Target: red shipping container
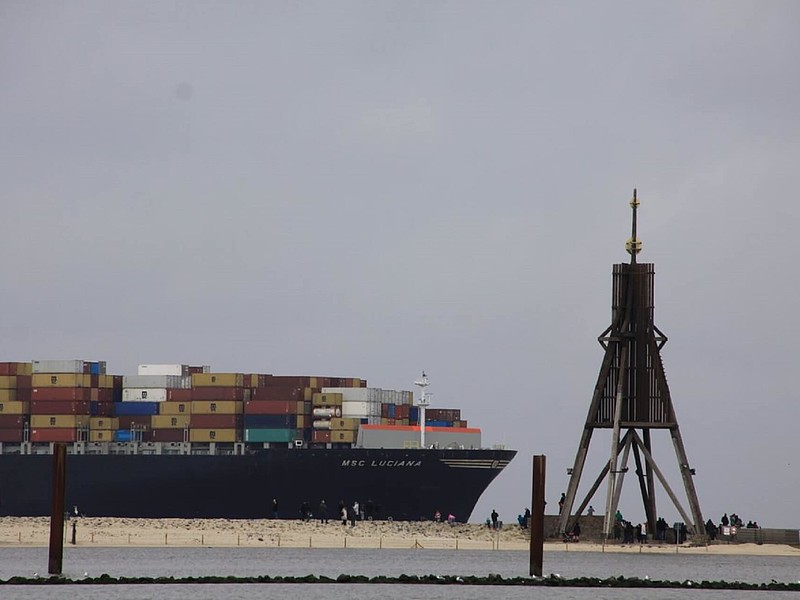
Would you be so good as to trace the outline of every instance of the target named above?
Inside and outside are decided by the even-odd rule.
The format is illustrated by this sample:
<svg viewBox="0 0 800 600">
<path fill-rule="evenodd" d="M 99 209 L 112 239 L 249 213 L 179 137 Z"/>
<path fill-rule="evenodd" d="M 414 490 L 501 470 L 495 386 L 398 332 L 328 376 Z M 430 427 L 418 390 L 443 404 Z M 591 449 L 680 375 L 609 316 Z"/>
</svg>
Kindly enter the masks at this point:
<svg viewBox="0 0 800 600">
<path fill-rule="evenodd" d="M 17 375 L 17 389 L 31 389 L 32 375 Z"/>
<path fill-rule="evenodd" d="M 268 387 L 301 387 L 299 388 L 311 387 L 311 377 L 307 376 L 273 376 L 268 381 Z"/>
<path fill-rule="evenodd" d="M 30 375 L 20 375 L 26 371 L 31 372 L 31 362 L 0 362 L 0 375 L 6 376 L 25 376 L 30 382 Z"/>
<path fill-rule="evenodd" d="M 38 400 L 30 402 L 30 414 L 77 415 L 90 415 L 90 403 L 85 401 L 72 402 L 52 401 L 39 401 Z"/>
<path fill-rule="evenodd" d="M 279 387 L 270 387 L 256 388 L 252 389 L 251 400 L 266 401 L 303 401 L 305 398 L 305 392 L 303 387 L 291 387 L 281 386 Z"/>
<path fill-rule="evenodd" d="M 123 386 L 123 376 L 121 375 L 114 375 L 112 376 L 113 380 L 113 388 L 122 388 Z"/>
<path fill-rule="evenodd" d="M 190 425 L 192 428 L 213 429 L 230 429 L 241 428 L 242 421 L 240 415 L 230 414 L 205 415 L 201 414 L 194 414 L 190 416 Z"/>
<path fill-rule="evenodd" d="M 150 429 L 151 421 L 149 415 L 126 415 L 118 417 L 119 421 L 119 430 L 129 430 L 132 428 L 148 430 Z"/>
<path fill-rule="evenodd" d="M 23 429 L 21 428 L 17 429 L 13 428 L 0 428 L 0 442 L 23 442 Z"/>
<path fill-rule="evenodd" d="M 242 401 L 244 398 L 244 388 L 238 387 L 196 387 L 191 390 L 191 399 L 195 401 Z"/>
<path fill-rule="evenodd" d="M 90 401 L 95 402 L 113 402 L 113 390 L 110 388 L 90 388 Z"/>
<path fill-rule="evenodd" d="M 331 441 L 331 430 L 314 430 L 312 434 L 312 441 L 316 443 L 327 443 Z"/>
<path fill-rule="evenodd" d="M 167 389 L 167 400 L 177 402 L 190 402 L 192 399 L 193 389 Z"/>
<path fill-rule="evenodd" d="M 304 414 L 304 409 L 305 403 L 296 401 L 278 401 L 280 400 L 266 401 L 261 400 L 259 401 L 250 401 L 245 403 L 244 408 L 245 414 Z"/>
<path fill-rule="evenodd" d="M 29 388 L 23 388 L 25 389 L 17 388 L 17 401 L 24 402 L 30 402 L 32 395 L 32 390 Z M 17 376 L 18 378 L 21 376 Z"/>
<path fill-rule="evenodd" d="M 13 362 L 0 362 L 0 376 L 13 376 L 17 374 L 17 363 Z"/>
<path fill-rule="evenodd" d="M 154 429 L 147 432 L 143 432 L 143 442 L 145 437 L 147 437 L 146 441 L 159 442 L 184 442 L 184 429 Z"/>
<path fill-rule="evenodd" d="M 77 441 L 77 430 L 74 428 L 42 428 L 40 429 L 32 429 L 30 433 L 30 438 L 32 442 L 72 442 Z"/>
<path fill-rule="evenodd" d="M 21 429 L 28 420 L 28 417 L 26 415 L 22 415 L 0 414 L 0 429 L 15 428 L 19 428 Z"/>
<path fill-rule="evenodd" d="M 33 388 L 31 392 L 31 399 L 38 401 L 90 401 L 90 388 L 67 388 L 49 387 L 47 388 Z"/>
</svg>

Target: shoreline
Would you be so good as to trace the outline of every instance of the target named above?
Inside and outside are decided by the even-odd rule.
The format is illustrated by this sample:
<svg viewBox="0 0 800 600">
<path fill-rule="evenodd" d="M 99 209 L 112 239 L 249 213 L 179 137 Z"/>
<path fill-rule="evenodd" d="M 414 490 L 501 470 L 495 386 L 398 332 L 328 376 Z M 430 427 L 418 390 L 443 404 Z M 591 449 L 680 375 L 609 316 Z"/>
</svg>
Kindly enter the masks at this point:
<svg viewBox="0 0 800 600">
<path fill-rule="evenodd" d="M 319 521 L 279 520 L 173 519 L 144 519 L 81 517 L 65 521 L 64 547 L 206 547 L 290 548 L 437 549 L 448 550 L 529 551 L 529 540 L 524 529 L 510 526 L 495 532 L 484 525 L 459 523 L 453 526 L 443 523 L 425 522 L 357 521 L 354 527 L 332 520 L 323 525 Z M 626 545 L 584 541 L 573 543 L 545 540 L 544 552 L 587 552 L 777 556 L 800 556 L 800 548 L 778 544 L 748 544 L 722 543 L 701 546 L 656 544 L 652 543 Z M 49 517 L 0 517 L 0 547 L 46 547 L 49 543 Z M 75 546 L 71 544 L 73 522 L 75 526 Z"/>
</svg>

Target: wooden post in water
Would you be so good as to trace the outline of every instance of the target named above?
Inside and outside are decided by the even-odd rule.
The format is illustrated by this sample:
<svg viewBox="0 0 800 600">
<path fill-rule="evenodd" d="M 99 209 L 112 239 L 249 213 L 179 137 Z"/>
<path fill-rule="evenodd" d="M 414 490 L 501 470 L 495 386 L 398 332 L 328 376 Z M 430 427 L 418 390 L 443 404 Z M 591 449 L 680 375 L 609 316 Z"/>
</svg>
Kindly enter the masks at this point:
<svg viewBox="0 0 800 600">
<path fill-rule="evenodd" d="M 530 576 L 536 576 L 541 577 L 543 572 L 544 511 L 546 459 L 545 455 L 534 455 L 533 460 L 532 499 L 532 509 L 530 525 Z"/>
<path fill-rule="evenodd" d="M 62 443 L 55 443 L 53 454 L 52 491 L 50 530 L 48 574 L 53 575 L 62 575 L 65 503 L 66 445 Z"/>
</svg>

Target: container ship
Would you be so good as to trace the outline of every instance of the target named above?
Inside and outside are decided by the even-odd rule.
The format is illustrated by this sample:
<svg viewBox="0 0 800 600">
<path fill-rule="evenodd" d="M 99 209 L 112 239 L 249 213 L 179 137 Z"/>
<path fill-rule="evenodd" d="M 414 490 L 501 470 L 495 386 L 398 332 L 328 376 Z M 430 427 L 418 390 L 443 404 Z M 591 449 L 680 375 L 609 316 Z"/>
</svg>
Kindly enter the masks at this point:
<svg viewBox="0 0 800 600">
<path fill-rule="evenodd" d="M 302 510 L 317 514 L 323 499 L 334 519 L 337 505 L 359 503 L 362 519 L 429 520 L 438 512 L 466 522 L 481 494 L 517 453 L 504 447 L 482 448 L 480 429 L 469 427 L 458 409 L 430 408 L 425 375 L 415 383 L 421 390 L 416 404 L 413 392 L 368 387 L 366 380 L 355 378 L 212 372 L 211 367 L 180 364 L 141 364 L 136 375 L 107 375 L 104 361 L 49 360 L 0 363 L 0 516 L 44 516 L 50 513 L 53 448 L 57 442 L 67 445 L 66 505 L 81 515 L 141 518 L 300 518 Z"/>
</svg>

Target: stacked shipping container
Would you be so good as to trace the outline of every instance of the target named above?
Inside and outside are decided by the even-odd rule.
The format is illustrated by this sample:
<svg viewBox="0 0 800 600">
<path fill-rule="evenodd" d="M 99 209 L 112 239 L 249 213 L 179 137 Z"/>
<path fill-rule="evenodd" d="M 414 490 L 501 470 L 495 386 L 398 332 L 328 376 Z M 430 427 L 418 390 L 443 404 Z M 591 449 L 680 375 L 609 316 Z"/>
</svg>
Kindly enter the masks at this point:
<svg viewBox="0 0 800 600">
<path fill-rule="evenodd" d="M 30 391 L 32 367 L 30 363 L 5 362 L 0 364 L 0 442 L 6 442 L 17 443 L 25 441 L 25 430 L 29 423 L 29 415 Z"/>
<path fill-rule="evenodd" d="M 210 367 L 179 364 L 141 364 L 135 376 L 114 376 L 106 374 L 106 362 L 75 360 L 24 363 L 0 363 L 0 442 L 73 442 L 77 441 L 235 443 L 350 445 L 357 441 L 359 427 L 363 424 L 408 426 L 418 424 L 418 409 L 413 404 L 413 392 L 369 388 L 363 379 L 210 372 Z M 427 409 L 426 424 L 432 427 L 467 427 L 457 409 Z"/>
</svg>

